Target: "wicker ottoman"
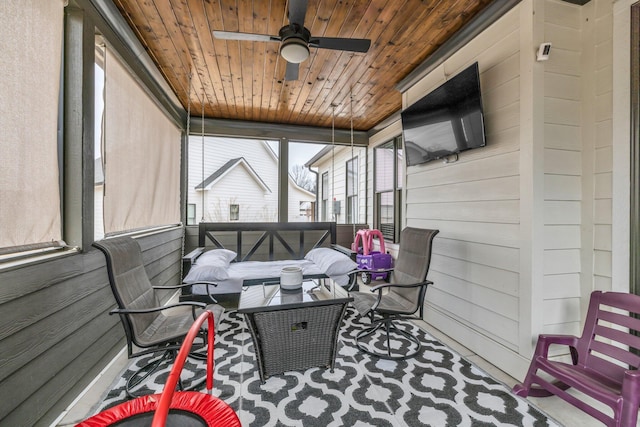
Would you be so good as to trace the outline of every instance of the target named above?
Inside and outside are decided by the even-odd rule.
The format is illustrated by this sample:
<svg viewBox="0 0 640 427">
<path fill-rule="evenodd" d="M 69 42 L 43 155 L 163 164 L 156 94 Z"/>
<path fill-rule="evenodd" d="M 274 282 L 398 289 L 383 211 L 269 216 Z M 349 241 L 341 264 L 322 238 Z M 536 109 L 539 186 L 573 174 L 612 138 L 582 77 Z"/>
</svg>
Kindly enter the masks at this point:
<svg viewBox="0 0 640 427">
<path fill-rule="evenodd" d="M 340 286 L 325 286 L 317 281 L 304 282 L 302 290 L 292 293 L 279 290 L 279 285 L 275 284 L 249 287 L 241 295 L 238 311 L 244 315 L 252 336 L 261 379 L 263 383 L 269 376 L 295 370 L 303 370 L 319 366 L 334 369 L 339 329 L 347 305 L 352 299 Z M 277 287 L 265 289 L 268 285 Z M 326 282 L 330 279 L 320 279 Z"/>
</svg>

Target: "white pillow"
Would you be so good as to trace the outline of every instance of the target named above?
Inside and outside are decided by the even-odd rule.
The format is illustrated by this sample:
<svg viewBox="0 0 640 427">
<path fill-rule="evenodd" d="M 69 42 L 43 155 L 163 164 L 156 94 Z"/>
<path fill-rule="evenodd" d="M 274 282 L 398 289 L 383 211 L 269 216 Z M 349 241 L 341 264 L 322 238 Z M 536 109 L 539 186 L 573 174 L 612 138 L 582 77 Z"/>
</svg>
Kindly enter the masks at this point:
<svg viewBox="0 0 640 427">
<path fill-rule="evenodd" d="M 184 280 L 185 283 L 190 283 L 204 281 L 212 281 L 212 282 L 229 279 L 228 268 L 231 261 L 236 258 L 237 254 L 231 250 L 223 249 L 214 249 L 204 253 L 197 258 L 195 264 L 192 266 Z"/>
<path fill-rule="evenodd" d="M 236 258 L 237 254 L 236 252 L 226 249 L 213 249 L 203 253 L 197 258 L 195 263 L 198 265 L 221 265 L 228 266 L 230 262 Z"/>
<path fill-rule="evenodd" d="M 183 280 L 184 283 L 191 283 L 207 281 L 210 282 L 215 282 L 227 279 L 229 278 L 228 271 L 228 266 L 214 265 L 196 265 L 192 266 L 187 275 Z"/>
<path fill-rule="evenodd" d="M 356 269 L 358 265 L 346 255 L 330 248 L 317 248 L 311 250 L 306 254 L 305 259 L 313 262 L 329 277 L 344 275 Z"/>
</svg>

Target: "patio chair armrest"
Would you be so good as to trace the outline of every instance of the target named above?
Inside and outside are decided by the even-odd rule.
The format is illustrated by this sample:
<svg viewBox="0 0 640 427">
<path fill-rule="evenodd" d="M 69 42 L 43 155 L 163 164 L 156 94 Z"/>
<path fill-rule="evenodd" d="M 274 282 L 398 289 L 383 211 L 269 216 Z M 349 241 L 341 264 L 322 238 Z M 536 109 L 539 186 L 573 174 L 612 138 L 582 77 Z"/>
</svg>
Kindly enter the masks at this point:
<svg viewBox="0 0 640 427">
<path fill-rule="evenodd" d="M 192 285 L 192 283 L 180 283 L 182 284 L 174 285 L 152 286 L 153 289 L 162 290 L 166 290 L 183 288 Z"/>
<path fill-rule="evenodd" d="M 182 257 L 182 267 L 183 272 L 182 278 L 186 277 L 187 274 L 191 268 L 194 264 L 197 258 L 205 251 L 205 247 L 198 247 Z"/>
<path fill-rule="evenodd" d="M 111 310 L 108 314 L 140 314 L 156 312 L 172 308 L 183 306 L 190 306 L 194 308 L 206 308 L 206 304 L 201 302 L 190 301 L 186 301 L 173 304 L 169 305 L 160 307 L 156 307 L 145 309 L 132 309 L 116 308 Z"/>
<path fill-rule="evenodd" d="M 218 286 L 218 284 L 217 282 L 207 281 L 201 281 L 200 280 L 196 281 L 190 282 L 183 284 L 183 286 L 202 285 L 209 285 Z"/>
<path fill-rule="evenodd" d="M 570 347 L 572 358 L 575 365 L 577 362 L 577 352 L 576 348 L 578 343 L 578 337 L 570 335 L 556 335 L 540 334 L 538 338 L 534 355 L 537 356 L 542 356 L 547 358 L 550 345 L 562 345 Z"/>
<path fill-rule="evenodd" d="M 406 288 L 417 287 L 426 286 L 432 284 L 433 284 L 433 282 L 429 280 L 425 280 L 424 282 L 421 282 L 409 284 L 401 284 L 385 283 L 376 285 L 371 288 L 371 292 L 375 292 L 379 290 L 381 290 L 385 288 L 396 287 L 408 287 Z"/>
</svg>

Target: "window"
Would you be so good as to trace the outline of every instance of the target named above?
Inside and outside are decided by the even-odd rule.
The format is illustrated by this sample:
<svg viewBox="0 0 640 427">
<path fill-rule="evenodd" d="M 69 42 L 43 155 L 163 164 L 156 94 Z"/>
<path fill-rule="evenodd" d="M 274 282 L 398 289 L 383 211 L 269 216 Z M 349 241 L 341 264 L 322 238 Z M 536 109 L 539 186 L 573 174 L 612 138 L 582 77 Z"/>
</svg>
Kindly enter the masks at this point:
<svg viewBox="0 0 640 427">
<path fill-rule="evenodd" d="M 230 209 L 229 220 L 232 221 L 239 221 L 239 205 L 237 204 L 230 204 Z"/>
<path fill-rule="evenodd" d="M 347 161 L 346 166 L 346 190 L 347 212 L 346 223 L 356 223 L 358 218 L 358 158 L 355 157 Z"/>
<path fill-rule="evenodd" d="M 197 213 L 196 222 L 204 221 L 215 222 L 230 221 L 253 222 L 278 222 L 279 202 L 278 156 L 279 146 L 278 141 L 213 136 L 191 135 L 188 141 L 188 177 L 187 202 L 196 206 Z M 243 206 L 242 219 L 239 214 L 239 205 Z"/>
<path fill-rule="evenodd" d="M 322 217 L 322 221 L 329 221 L 328 214 L 329 192 L 329 183 L 328 172 L 322 173 L 322 211 L 321 215 Z"/>
<path fill-rule="evenodd" d="M 196 205 L 194 204 L 188 204 L 187 209 L 187 225 L 195 225 L 196 223 Z"/>
<path fill-rule="evenodd" d="M 375 227 L 380 230 L 384 237 L 388 240 L 394 242 L 398 241 L 400 229 L 400 214 L 401 200 L 402 178 L 404 172 L 402 158 L 401 139 L 399 136 L 374 148 L 374 217 Z"/>
<path fill-rule="evenodd" d="M 0 254 L 13 254 L 37 248 L 60 247 L 62 238 L 61 198 L 58 148 L 58 127 L 60 91 L 60 75 L 62 54 L 64 12 L 62 2 L 23 2 L 15 0 L 2 2 L 0 18 L 0 38 L 2 42 L 2 95 L 0 99 L 0 120 L 2 163 L 0 170 Z"/>
</svg>

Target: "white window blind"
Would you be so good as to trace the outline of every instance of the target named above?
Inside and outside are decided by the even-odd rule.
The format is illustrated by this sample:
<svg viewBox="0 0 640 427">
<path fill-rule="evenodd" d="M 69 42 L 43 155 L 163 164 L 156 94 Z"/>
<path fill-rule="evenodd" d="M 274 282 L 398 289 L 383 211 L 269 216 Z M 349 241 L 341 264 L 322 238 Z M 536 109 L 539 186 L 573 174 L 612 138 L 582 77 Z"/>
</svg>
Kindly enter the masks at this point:
<svg viewBox="0 0 640 427">
<path fill-rule="evenodd" d="M 180 192 L 181 132 L 167 117 L 133 78 L 112 52 L 107 49 L 105 65 L 106 81 L 105 85 L 104 164 L 104 225 L 106 234 L 180 223 Z"/>
<path fill-rule="evenodd" d="M 61 240 L 61 227 L 57 132 L 63 26 L 63 0 L 1 0 L 0 8 L 0 108 L 0 253 L 14 252 Z"/>
</svg>

